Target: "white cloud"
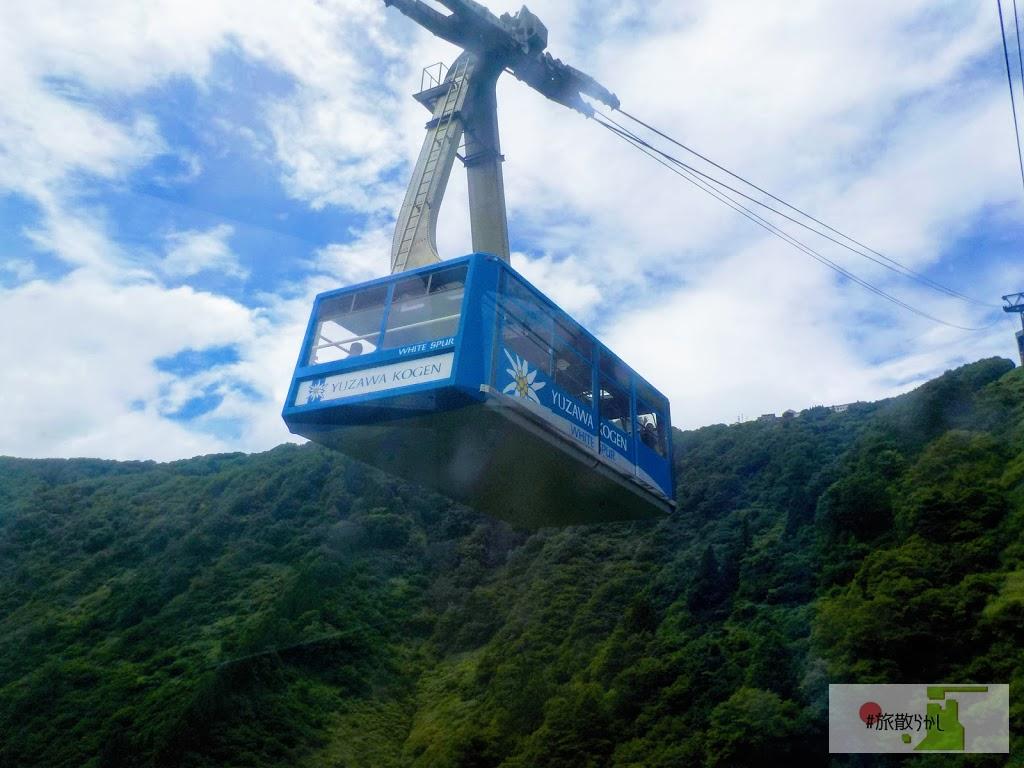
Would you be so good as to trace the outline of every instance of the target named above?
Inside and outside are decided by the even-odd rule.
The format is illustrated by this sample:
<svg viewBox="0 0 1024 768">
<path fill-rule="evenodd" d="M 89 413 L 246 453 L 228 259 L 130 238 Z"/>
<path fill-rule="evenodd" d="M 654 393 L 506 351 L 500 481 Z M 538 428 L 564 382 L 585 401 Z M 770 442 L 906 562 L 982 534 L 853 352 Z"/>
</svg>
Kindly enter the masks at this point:
<svg viewBox="0 0 1024 768">
<path fill-rule="evenodd" d="M 155 284 L 112 285 L 80 269 L 53 283 L 35 281 L 0 294 L 0 323 L 8 331 L 0 337 L 0 360 L 22 362 L 0 368 L 0 386 L 8 413 L 0 429 L 0 453 L 28 456 L 85 455 L 170 458 L 226 448 L 227 444 L 158 416 L 162 389 L 172 378 L 156 369 L 152 362 L 187 348 L 198 349 L 247 341 L 253 333 L 251 311 L 227 299 L 184 287 L 167 290 Z"/>
<path fill-rule="evenodd" d="M 3 254 L 4 268 L 19 284 L 0 293 L 0 320 L 18 332 L 0 340 L 7 366 L 0 376 L 0 394 L 16 416 L 0 428 L 0 451 L 29 455 L 179 456 L 211 450 L 265 448 L 285 438 L 278 411 L 314 292 L 387 273 L 393 217 L 423 135 L 424 110 L 407 95 L 418 88 L 420 67 L 457 53 L 376 0 L 172 2 L 165 0 L 95 4 L 43 0 L 0 9 L 0 189 L 36 203 L 41 216 L 26 234 L 37 249 L 52 253 L 75 271 L 44 283 L 22 254 Z M 952 2 L 861 2 L 854 14 L 839 3 L 590 3 L 537 0 L 530 6 L 551 28 L 551 52 L 617 90 L 625 108 L 919 270 L 936 265 L 984 213 L 1004 209 L 1020 194 L 1012 159 L 1013 139 L 990 7 Z M 624 358 L 672 395 L 677 423 L 693 425 L 786 408 L 885 396 L 955 363 L 993 353 L 1014 354 L 1012 333 L 1002 324 L 984 334 L 959 334 L 895 310 L 778 243 L 589 122 L 506 77 L 498 89 L 512 243 L 517 267 L 571 312 L 597 321 L 596 329 Z M 87 194 L 97 179 L 118 185 L 162 153 L 178 155 L 190 180 L 205 160 L 174 146 L 142 108 L 122 114 L 101 104 L 185 77 L 206 94 L 223 55 L 273 72 L 289 85 L 266 95 L 248 124 L 236 113 L 213 120 L 273 164 L 287 194 L 321 211 L 349 209 L 369 214 L 367 226 L 313 254 L 314 276 L 250 309 L 226 298 L 186 288 L 167 290 L 148 268 L 185 280 L 206 269 L 243 277 L 230 226 L 171 231 L 162 263 L 118 240 L 116 214 L 98 208 Z M 820 241 L 827 254 L 934 313 L 968 325 L 985 319 L 969 307 L 933 296 Z M 444 257 L 470 251 L 464 174 L 457 164 L 437 235 Z M 237 345 L 239 361 L 182 378 L 157 370 L 155 358 L 223 344 Z M 1020 265 L 988 263 L 957 288 L 986 297 L 1011 289 Z M 220 405 L 187 425 L 165 417 L 196 396 L 211 392 L 224 396 Z M 226 420 L 240 425 L 240 438 L 215 437 L 215 425 Z M 1020 214 L 1006 213 L 1001 227 L 1020 227 Z"/>
<path fill-rule="evenodd" d="M 600 299 L 601 295 L 587 266 L 578 259 L 571 256 L 559 261 L 547 255 L 533 258 L 517 252 L 513 257 L 513 261 L 518 271 L 531 282 L 538 286 L 544 286 L 545 293 L 568 313 L 581 317 L 587 316 Z"/>
<path fill-rule="evenodd" d="M 277 104 L 270 110 L 270 122 L 278 157 L 283 167 L 285 188 L 295 197 L 309 201 L 315 210 L 328 205 L 343 205 L 369 212 L 391 210 L 400 199 L 404 184 L 382 179 L 385 172 L 396 165 L 394 141 L 389 129 L 378 117 L 348 111 L 351 99 L 339 99 L 323 94 L 310 94 L 301 100 Z"/>
<path fill-rule="evenodd" d="M 188 230 L 171 232 L 166 236 L 167 248 L 166 254 L 160 265 L 163 272 L 171 277 L 186 277 L 206 271 L 215 271 L 228 276 L 243 278 L 249 274 L 239 264 L 237 255 L 231 249 L 227 241 L 235 231 L 231 225 L 221 224 L 204 231 Z"/>
<path fill-rule="evenodd" d="M 379 226 L 353 233 L 353 238 L 350 242 L 342 244 L 334 243 L 319 249 L 315 255 L 315 265 L 317 270 L 336 277 L 340 284 L 352 284 L 366 281 L 389 273 L 392 236 L 392 228 L 388 226 Z"/>
<path fill-rule="evenodd" d="M 26 258 L 12 258 L 0 263 L 0 272 L 5 273 L 11 277 L 15 283 L 24 283 L 36 276 L 37 272 L 34 262 Z"/>
<path fill-rule="evenodd" d="M 706 4 L 699 14 L 645 35 L 617 34 L 609 39 L 589 41 L 596 58 L 594 74 L 621 95 L 625 108 L 821 215 L 844 200 L 846 186 L 882 169 L 871 161 L 902 122 L 907 136 L 929 127 L 940 143 L 952 136 L 947 104 L 932 98 L 928 108 L 909 115 L 906 104 L 953 86 L 963 102 L 978 102 L 977 94 L 958 86 L 959 72 L 992 48 L 988 13 L 956 6 L 937 14 L 930 5 L 877 3 L 860 7 L 855 21 L 830 4 L 803 4 L 785 8 L 751 3 L 736 5 Z M 568 236 L 581 254 L 581 241 L 593 246 L 587 256 L 616 281 L 668 263 L 680 268 L 707 261 L 707 253 L 746 230 L 747 223 L 595 126 L 544 100 L 510 79 L 502 91 L 503 136 L 510 207 L 526 213 L 536 231 Z M 947 166 L 940 186 L 956 189 L 955 173 Z M 845 225 L 864 232 L 863 219 L 841 216 Z M 988 126 L 1012 143 L 1003 119 Z M 566 211 L 586 217 L 566 231 Z M 988 94 L 1006 98 L 995 80 Z M 995 154 L 978 146 L 975 153 Z"/>
<path fill-rule="evenodd" d="M 5 119 L 0 124 L 0 185 L 38 199 L 54 193 L 53 186 L 80 172 L 112 179 L 166 149 L 151 122 L 143 114 L 116 121 L 90 104 L 91 93 L 136 94 L 174 77 L 187 76 L 204 88 L 216 54 L 229 49 L 293 77 L 298 86 L 293 93 L 266 103 L 265 116 L 287 190 L 316 206 L 341 203 L 372 211 L 387 207 L 387 194 L 397 194 L 394 184 L 380 178 L 399 161 L 393 117 L 398 100 L 377 86 L 379 67 L 391 65 L 399 48 L 380 31 L 385 22 L 384 9 L 372 0 L 290 3 L 283 0 L 205 2 L 111 2 L 102 6 L 41 0 L 28 6 L 6 6 L 0 10 L 0 64 L 5 72 L 0 88 Z M 186 156 L 190 175 L 197 166 Z"/>
<path fill-rule="evenodd" d="M 25 231 L 29 240 L 41 251 L 50 253 L 74 268 L 80 268 L 116 281 L 128 281 L 147 277 L 147 273 L 135 266 L 131 257 L 110 238 L 102 213 L 88 209 L 83 206 L 71 206 L 64 202 L 48 201 L 41 206 L 42 212 L 41 226 Z"/>
<path fill-rule="evenodd" d="M 878 399 L 904 391 L 954 365 L 1005 352 L 1005 331 L 998 325 L 982 335 L 935 327 L 921 318 L 906 320 L 891 308 L 878 318 L 878 308 L 854 285 L 835 291 L 828 271 L 796 269 L 779 272 L 780 263 L 798 264 L 799 254 L 780 253 L 778 262 L 769 255 L 782 247 L 766 242 L 735 255 L 696 283 L 663 296 L 650 308 L 636 310 L 607 325 L 603 337 L 608 345 L 671 398 L 674 425 L 686 428 L 825 404 Z M 863 347 L 882 354 L 881 362 L 861 357 Z M 869 335 L 860 346 L 851 342 L 857 333 Z M 887 332 L 884 327 L 892 322 L 900 330 Z"/>
<path fill-rule="evenodd" d="M 0 52 L 0 64 L 4 69 L 4 77 L 0 79 L 0 98 L 3 102 L 3 119 L 0 123 L 0 187 L 32 198 L 43 204 L 53 204 L 57 185 L 68 182 L 72 174 L 86 174 L 108 179 L 117 177 L 148 160 L 164 147 L 151 120 L 142 115 L 122 124 L 109 121 L 88 108 L 49 93 L 41 83 L 29 77 L 12 58 L 9 48 L 6 55 Z"/>
<path fill-rule="evenodd" d="M 290 299 L 275 299 L 255 317 L 251 335 L 240 351 L 240 360 L 226 371 L 234 381 L 243 382 L 262 396 L 256 400 L 233 394 L 225 399 L 206 419 L 231 418 L 245 427 L 235 450 L 263 450 L 291 438 L 281 418 L 281 407 L 284 403 L 301 341 L 304 337 L 313 297 L 317 292 L 338 286 L 312 280 L 300 295 Z"/>
</svg>

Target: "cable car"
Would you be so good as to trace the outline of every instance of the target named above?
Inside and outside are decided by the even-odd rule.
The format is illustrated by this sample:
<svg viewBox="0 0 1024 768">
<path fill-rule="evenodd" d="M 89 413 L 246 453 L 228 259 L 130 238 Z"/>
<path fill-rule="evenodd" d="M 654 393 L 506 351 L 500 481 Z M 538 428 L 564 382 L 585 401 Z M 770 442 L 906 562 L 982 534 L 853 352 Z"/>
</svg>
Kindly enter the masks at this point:
<svg viewBox="0 0 1024 768">
<path fill-rule="evenodd" d="M 506 70 L 552 100 L 590 117 L 595 112 L 584 96 L 618 109 L 618 98 L 591 77 L 546 53 L 547 29 L 527 8 L 498 17 L 473 0 L 439 0 L 450 16 L 418 0 L 384 0 L 423 27 L 464 49 L 450 69 L 427 67 L 416 98 L 432 115 L 397 221 L 392 246 L 390 276 L 317 296 L 282 415 L 291 432 L 351 455 L 388 472 L 432 487 L 479 510 L 524 528 L 658 517 L 674 509 L 669 405 L 667 399 L 511 267 L 495 97 L 496 80 Z M 466 166 L 473 254 L 442 262 L 436 247 L 437 216 L 455 158 Z"/>
<path fill-rule="evenodd" d="M 674 509 L 669 400 L 502 260 L 492 255 L 477 253 L 318 295 L 282 415 L 290 431 L 402 477 L 432 487 L 481 511 L 524 528 L 658 517 Z"/>
</svg>

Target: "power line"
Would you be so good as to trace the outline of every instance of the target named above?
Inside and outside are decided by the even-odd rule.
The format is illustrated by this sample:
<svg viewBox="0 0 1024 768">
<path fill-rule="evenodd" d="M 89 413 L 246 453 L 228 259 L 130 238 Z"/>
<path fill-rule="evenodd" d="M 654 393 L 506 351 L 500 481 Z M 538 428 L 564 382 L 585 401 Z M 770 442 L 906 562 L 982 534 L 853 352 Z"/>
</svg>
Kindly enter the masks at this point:
<svg viewBox="0 0 1024 768">
<path fill-rule="evenodd" d="M 1020 29 L 1018 19 L 1016 0 L 1013 0 L 1014 24 L 1020 76 L 1021 87 L 1024 88 L 1024 56 L 1022 56 L 1021 42 L 1020 37 Z"/>
<path fill-rule="evenodd" d="M 644 141 L 646 146 L 671 162 L 680 166 L 720 187 L 730 191 L 763 208 L 807 230 L 875 263 L 880 266 L 904 277 L 913 277 L 898 268 L 883 262 L 836 239 L 750 195 L 711 176 Z M 629 130 L 606 115 L 601 115 L 609 122 L 623 130 Z M 951 289 L 941 288 L 943 292 L 950 296 Z M 643 141 L 635 134 L 631 134 L 639 140 Z"/>
<path fill-rule="evenodd" d="M 597 114 L 594 119 L 600 125 L 684 179 L 802 252 L 869 291 L 906 310 L 931 321 L 964 331 L 978 331 L 987 329 L 992 326 L 973 327 L 963 326 L 940 319 L 888 293 L 829 259 L 809 246 L 793 237 L 750 209 L 711 186 L 694 177 L 693 172 L 675 167 L 658 156 L 666 154 L 655 148 L 629 130 L 611 122 L 606 122 L 605 116 Z"/>
<path fill-rule="evenodd" d="M 948 323 L 920 310 L 885 292 L 842 267 L 774 225 L 750 209 L 696 178 L 689 172 L 679 170 L 657 156 L 656 150 L 651 150 L 633 136 L 621 133 L 610 125 L 602 125 L 611 130 L 670 170 L 776 236 L 847 278 L 879 296 L 905 309 L 930 320 L 964 330 L 975 330 Z"/>
<path fill-rule="evenodd" d="M 659 136 L 791 210 L 849 242 L 845 243 L 794 218 L 753 197 L 725 184 L 719 180 L 674 158 L 673 160 L 716 184 L 726 188 L 824 238 L 891 271 L 914 280 L 949 296 L 981 306 L 994 307 L 998 305 L 981 301 L 939 283 L 835 228 L 804 210 L 788 202 L 658 129 L 624 110 L 618 109 L 621 114 Z M 857 248 L 847 244 L 852 242 Z M 661 151 L 652 147 L 657 152 Z"/>
<path fill-rule="evenodd" d="M 1022 187 L 1024 187 L 1024 155 L 1022 155 L 1021 144 L 1012 80 L 1002 9 L 1001 0 L 997 0 L 997 4 L 1007 77 L 1010 95 L 1011 104 L 1020 171 L 1021 173 Z"/>
<path fill-rule="evenodd" d="M 750 209 L 696 178 L 690 172 L 676 168 L 658 156 L 660 152 L 629 131 L 598 119 L 599 123 L 673 172 L 717 199 L 776 236 L 857 283 L 906 309 L 936 322 L 944 322 L 921 311 L 884 292 L 833 262 L 805 244 L 789 235 Z"/>
</svg>

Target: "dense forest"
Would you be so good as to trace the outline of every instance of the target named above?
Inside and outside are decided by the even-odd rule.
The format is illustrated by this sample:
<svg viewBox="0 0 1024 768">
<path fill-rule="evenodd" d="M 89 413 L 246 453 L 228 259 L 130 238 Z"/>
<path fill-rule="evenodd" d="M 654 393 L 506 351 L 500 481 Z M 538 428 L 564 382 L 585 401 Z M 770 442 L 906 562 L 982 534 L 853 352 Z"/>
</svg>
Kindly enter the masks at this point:
<svg viewBox="0 0 1024 768">
<path fill-rule="evenodd" d="M 907 395 L 838 412 L 820 406 L 793 416 L 675 433 L 678 513 L 662 521 L 522 532 L 313 445 L 286 445 L 259 455 L 217 455 L 170 463 L 0 459 L 0 766 L 316 766 L 335 768 L 665 768 L 673 766 L 826 765 L 828 682 L 1010 682 L 1012 761 L 1024 762 L 1024 372 L 1003 359 L 989 359 L 950 372 Z M 843 757 L 835 765 L 902 765 L 899 759 Z M 962 765 L 1006 766 L 1006 755 L 960 757 Z M 947 765 L 949 755 L 917 756 L 915 766 Z"/>
</svg>

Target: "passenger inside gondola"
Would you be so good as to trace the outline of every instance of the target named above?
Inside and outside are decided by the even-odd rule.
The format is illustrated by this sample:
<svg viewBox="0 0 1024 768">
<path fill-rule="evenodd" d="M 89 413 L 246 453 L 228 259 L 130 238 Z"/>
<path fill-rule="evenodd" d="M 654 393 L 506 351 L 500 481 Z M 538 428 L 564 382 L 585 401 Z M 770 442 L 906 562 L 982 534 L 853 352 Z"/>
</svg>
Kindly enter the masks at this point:
<svg viewBox="0 0 1024 768">
<path fill-rule="evenodd" d="M 313 365 L 339 361 L 355 355 L 376 351 L 379 342 L 380 328 L 383 318 L 387 294 L 387 285 L 380 285 L 341 295 L 324 301 L 320 310 L 307 364 Z"/>
<path fill-rule="evenodd" d="M 640 437 L 643 444 L 664 458 L 668 455 L 664 425 L 665 421 L 663 414 L 667 412 L 667 401 L 647 386 L 637 385 L 637 419 L 640 426 Z"/>
</svg>

